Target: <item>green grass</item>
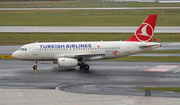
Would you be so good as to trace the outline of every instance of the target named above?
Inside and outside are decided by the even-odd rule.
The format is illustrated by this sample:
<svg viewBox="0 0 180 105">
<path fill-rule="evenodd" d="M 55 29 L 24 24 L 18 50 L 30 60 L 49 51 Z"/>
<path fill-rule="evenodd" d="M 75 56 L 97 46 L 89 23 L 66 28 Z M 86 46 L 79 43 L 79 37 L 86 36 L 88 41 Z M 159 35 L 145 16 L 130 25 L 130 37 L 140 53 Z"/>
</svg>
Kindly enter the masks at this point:
<svg viewBox="0 0 180 105">
<path fill-rule="evenodd" d="M 165 34 L 166 33 L 157 33 L 159 34 L 155 33 L 153 37 L 153 41 L 156 39 L 161 39 L 161 42 L 179 42 L 180 40 L 180 33 L 171 33 L 173 34 L 169 33 Z"/>
<path fill-rule="evenodd" d="M 103 34 L 95 33 L 0 33 L 0 45 L 21 45 L 38 41 L 39 42 L 66 42 L 73 41 L 71 42 L 82 41 L 99 41 L 103 39 L 105 41 L 118 41 L 122 39 L 123 40 L 127 39 L 133 34 L 121 34 L 115 33 L 109 34 L 111 33 L 101 33 Z"/>
<path fill-rule="evenodd" d="M 180 54 L 180 50 L 151 50 L 153 51 L 148 51 L 142 53 L 167 53 L 176 54 Z"/>
<path fill-rule="evenodd" d="M 1 58 L 0 56 L 0 60 L 16 60 L 13 58 Z"/>
<path fill-rule="evenodd" d="M 128 39 L 133 35 L 130 33 L 0 33 L 0 45 L 21 45 L 38 41 L 39 42 L 68 42 L 75 41 L 73 42 L 82 41 L 99 41 L 103 39 L 105 41 L 117 41 L 121 40 L 123 41 Z M 153 40 L 156 39 L 161 39 L 162 42 L 178 42 L 180 39 L 180 33 L 176 34 L 154 34 Z"/>
<path fill-rule="evenodd" d="M 149 14 L 156 14 L 160 15 L 158 17 L 156 26 L 180 26 L 180 10 L 170 10 L 164 11 L 164 17 L 165 18 L 161 19 L 161 11 L 163 10 L 60 10 L 40 11 L 40 15 L 37 11 L 33 10 L 31 11 L 0 11 L 0 26 L 36 26 L 37 23 L 39 27 L 40 26 L 140 26 L 140 25 L 145 19 Z"/>
<path fill-rule="evenodd" d="M 160 4 L 159 2 L 159 4 L 153 3 L 147 3 L 131 2 L 88 2 L 88 0 L 84 2 L 70 1 L 54 1 L 38 2 L 37 0 L 35 1 L 25 1 L 23 2 L 15 1 L 1 2 L 0 8 L 13 8 L 18 7 L 16 8 L 31 7 L 29 8 L 34 7 L 64 7 L 78 8 L 82 8 L 89 7 L 87 8 L 91 7 L 89 8 L 96 7 L 96 8 L 103 7 L 179 7 L 180 5 L 179 3 Z"/>
<path fill-rule="evenodd" d="M 135 89 L 145 90 L 149 90 L 162 91 L 167 91 L 176 92 L 180 92 L 180 87 L 138 87 Z"/>
<path fill-rule="evenodd" d="M 118 58 L 114 59 L 102 60 L 105 61 L 143 61 L 158 62 L 180 62 L 180 57 L 170 56 L 165 57 L 161 57 L 157 56 L 159 57 L 145 56 L 128 56 L 126 57 Z"/>
</svg>

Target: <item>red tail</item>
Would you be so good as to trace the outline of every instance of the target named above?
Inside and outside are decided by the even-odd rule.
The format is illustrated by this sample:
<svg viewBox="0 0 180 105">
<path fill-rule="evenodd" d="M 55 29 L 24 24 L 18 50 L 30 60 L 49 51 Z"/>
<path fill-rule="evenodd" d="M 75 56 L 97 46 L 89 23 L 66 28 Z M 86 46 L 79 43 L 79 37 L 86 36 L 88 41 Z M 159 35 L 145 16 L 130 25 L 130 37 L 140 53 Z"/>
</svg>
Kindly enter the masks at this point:
<svg viewBox="0 0 180 105">
<path fill-rule="evenodd" d="M 156 22 L 157 17 L 156 13 L 155 15 L 149 15 L 146 19 L 141 25 L 138 29 L 133 35 L 130 39 L 126 40 L 127 41 L 135 41 L 139 42 L 143 41 L 150 42 L 152 41 L 153 34 Z"/>
</svg>

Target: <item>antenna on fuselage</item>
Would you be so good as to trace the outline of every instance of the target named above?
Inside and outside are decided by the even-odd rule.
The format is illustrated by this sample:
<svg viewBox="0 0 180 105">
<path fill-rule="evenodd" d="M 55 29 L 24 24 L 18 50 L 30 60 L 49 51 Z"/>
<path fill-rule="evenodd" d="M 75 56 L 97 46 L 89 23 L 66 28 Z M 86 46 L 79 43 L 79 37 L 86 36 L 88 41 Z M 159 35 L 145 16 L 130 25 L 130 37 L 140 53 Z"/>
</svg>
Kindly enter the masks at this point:
<svg viewBox="0 0 180 105">
<path fill-rule="evenodd" d="M 102 38 L 101 43 L 103 40 Z"/>
<path fill-rule="evenodd" d="M 38 43 L 38 41 L 35 42 Z"/>
</svg>

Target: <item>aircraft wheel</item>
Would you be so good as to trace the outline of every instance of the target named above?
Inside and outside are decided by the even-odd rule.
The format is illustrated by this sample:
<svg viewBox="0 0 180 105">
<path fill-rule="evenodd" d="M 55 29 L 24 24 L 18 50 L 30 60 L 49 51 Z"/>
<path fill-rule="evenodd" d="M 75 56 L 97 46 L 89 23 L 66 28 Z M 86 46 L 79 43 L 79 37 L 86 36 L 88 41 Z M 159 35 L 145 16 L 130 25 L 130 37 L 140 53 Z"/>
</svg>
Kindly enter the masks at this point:
<svg viewBox="0 0 180 105">
<path fill-rule="evenodd" d="M 89 65 L 85 64 L 87 65 L 84 65 L 84 69 L 85 71 L 89 71 Z"/>
<path fill-rule="evenodd" d="M 34 70 L 38 68 L 37 67 L 35 64 L 33 67 Z"/>
</svg>

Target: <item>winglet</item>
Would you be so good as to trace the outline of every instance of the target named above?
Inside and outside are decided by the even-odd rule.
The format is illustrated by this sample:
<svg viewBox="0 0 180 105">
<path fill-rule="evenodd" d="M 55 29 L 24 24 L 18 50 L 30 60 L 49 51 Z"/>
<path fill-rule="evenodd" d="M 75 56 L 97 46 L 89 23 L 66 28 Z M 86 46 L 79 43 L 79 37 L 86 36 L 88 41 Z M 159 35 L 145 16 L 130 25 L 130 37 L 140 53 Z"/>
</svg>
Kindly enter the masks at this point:
<svg viewBox="0 0 180 105">
<path fill-rule="evenodd" d="M 151 42 L 152 40 L 153 35 L 156 22 L 157 18 L 157 14 L 151 14 L 153 15 L 149 15 L 141 25 L 138 29 L 132 36 L 130 39 L 129 39 L 125 41 L 130 41 L 143 42 L 141 41 Z"/>
</svg>

